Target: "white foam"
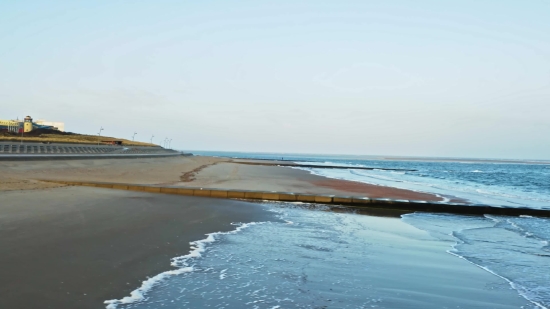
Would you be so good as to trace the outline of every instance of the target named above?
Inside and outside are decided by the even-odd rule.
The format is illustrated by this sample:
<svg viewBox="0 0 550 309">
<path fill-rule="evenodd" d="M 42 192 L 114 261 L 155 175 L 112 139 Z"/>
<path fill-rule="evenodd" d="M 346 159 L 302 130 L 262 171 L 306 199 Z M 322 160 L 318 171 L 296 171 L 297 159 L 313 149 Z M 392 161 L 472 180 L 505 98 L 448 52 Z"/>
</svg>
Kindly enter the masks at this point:
<svg viewBox="0 0 550 309">
<path fill-rule="evenodd" d="M 314 175 L 335 179 L 345 180 L 363 183 L 380 186 L 389 186 L 400 189 L 403 189 L 415 192 L 432 194 L 442 199 L 441 202 L 446 203 L 450 202 L 450 198 L 435 192 L 432 192 L 409 187 L 408 186 L 392 185 L 387 184 L 374 181 L 369 181 L 368 178 L 380 180 L 389 182 L 398 183 L 405 183 L 413 185 L 422 185 L 426 186 L 426 184 L 423 184 L 414 182 L 398 180 L 393 178 L 377 175 L 375 176 L 362 173 L 356 170 L 349 170 L 348 173 L 359 177 L 361 178 L 350 177 L 346 175 L 337 175 L 335 171 L 326 171 L 319 169 L 297 167 L 293 167 L 293 168 L 307 171 Z M 427 185 L 427 186 L 432 187 L 432 185 Z M 406 173 L 400 174 L 402 175 Z"/>
<path fill-rule="evenodd" d="M 250 226 L 264 223 L 266 222 L 253 222 L 249 223 L 231 223 L 238 226 L 234 231 L 209 233 L 205 239 L 197 241 L 191 242 L 191 250 L 189 254 L 171 259 L 171 265 L 179 268 L 173 270 L 167 271 L 143 281 L 141 287 L 131 292 L 130 296 L 120 299 L 107 300 L 103 303 L 107 304 L 106 309 L 116 309 L 118 305 L 135 303 L 145 300 L 147 292 L 164 280 L 169 277 L 183 274 L 194 271 L 193 267 L 188 266 L 187 261 L 191 259 L 200 258 L 205 250 L 206 251 L 206 245 L 215 241 L 217 236 L 222 235 L 234 234 Z M 220 275 L 221 280 L 223 275 L 225 279 L 225 269 Z"/>
<path fill-rule="evenodd" d="M 131 292 L 130 296 L 127 296 L 121 299 L 108 300 L 104 302 L 107 306 L 105 307 L 108 309 L 115 309 L 118 305 L 123 304 L 128 304 L 137 302 L 145 300 L 145 294 L 155 286 L 168 277 L 176 275 L 180 275 L 184 273 L 190 272 L 194 271 L 192 267 L 184 267 L 178 269 L 167 271 L 150 278 L 142 282 L 141 287 Z"/>
<path fill-rule="evenodd" d="M 227 276 L 226 272 L 227 272 L 228 269 L 223 269 L 220 273 L 220 277 L 219 275 L 220 280 L 222 280 L 226 278 Z"/>
<path fill-rule="evenodd" d="M 460 229 L 449 234 L 454 237 L 456 241 L 450 248 L 452 249 L 445 251 L 450 254 L 466 261 L 471 264 L 484 270 L 504 280 L 525 299 L 538 307 L 542 309 L 549 309 L 540 303 L 532 299 L 533 297 L 529 295 L 529 291 L 522 286 L 517 284 L 511 280 L 493 271 L 487 267 L 477 264 L 471 261 L 464 256 L 458 254 L 458 249 L 456 248 L 459 244 L 464 243 L 461 239 L 457 237 L 455 233 L 460 233 L 465 229 Z M 496 223 L 502 222 L 497 218 L 486 214 L 485 217 Z"/>
<path fill-rule="evenodd" d="M 531 299 L 533 297 L 529 293 L 523 286 L 519 285 L 505 277 L 493 271 L 488 268 L 481 265 L 477 264 L 458 254 L 451 251 L 455 250 L 454 245 L 452 250 L 447 250 L 448 253 L 455 256 L 460 258 L 498 277 L 504 280 L 525 299 L 538 307 L 542 309 L 550 309 L 538 302 Z"/>
<path fill-rule="evenodd" d="M 467 200 L 471 203 L 492 205 L 497 206 L 509 206 L 513 207 L 524 206 L 532 208 L 549 208 L 550 200 L 547 195 L 539 192 L 529 192 L 507 186 L 498 186 L 482 184 L 466 179 L 459 180 L 445 177 L 440 177 L 429 172 L 428 174 L 417 172 L 401 174 L 395 171 L 387 171 L 376 169 L 367 171 L 363 170 L 354 170 L 352 166 L 347 166 L 351 169 L 341 170 L 330 170 L 318 168 L 295 167 L 298 169 L 305 170 L 315 175 L 336 179 L 341 179 L 377 185 L 387 186 L 419 192 L 449 196 L 455 196 Z M 477 173 L 491 173 L 490 169 L 486 171 L 479 169 L 471 169 L 466 172 Z"/>
<path fill-rule="evenodd" d="M 294 161 L 294 163 L 301 165 L 313 165 L 311 164 L 322 166 L 331 166 L 348 167 L 352 167 L 350 168 L 357 167 L 366 167 L 365 165 L 359 164 L 340 163 L 327 161 L 323 162 L 314 162 Z"/>
</svg>

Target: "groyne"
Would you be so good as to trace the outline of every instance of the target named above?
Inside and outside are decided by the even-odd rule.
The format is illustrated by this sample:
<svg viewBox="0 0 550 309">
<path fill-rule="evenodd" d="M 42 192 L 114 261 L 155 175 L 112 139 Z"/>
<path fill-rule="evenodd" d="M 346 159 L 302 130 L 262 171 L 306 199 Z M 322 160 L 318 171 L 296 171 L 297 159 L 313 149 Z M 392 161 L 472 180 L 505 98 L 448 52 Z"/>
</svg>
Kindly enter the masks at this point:
<svg viewBox="0 0 550 309">
<path fill-rule="evenodd" d="M 244 164 L 249 165 L 274 166 L 289 167 L 314 168 L 333 169 L 347 169 L 370 170 L 374 170 L 397 171 L 405 171 L 413 172 L 418 170 L 410 169 L 387 168 L 371 167 L 347 166 L 324 165 L 312 164 L 306 164 L 288 163 L 284 163 L 281 161 L 277 161 L 273 163 L 263 162 L 256 162 L 238 161 L 234 161 L 234 163 Z"/>
<path fill-rule="evenodd" d="M 238 190 L 190 187 L 180 187 L 151 185 L 116 183 L 96 182 L 63 181 L 55 180 L 41 180 L 43 181 L 75 186 L 84 186 L 101 188 L 170 194 L 216 198 L 275 201 L 286 202 L 298 202 L 342 206 L 359 209 L 370 209 L 382 211 L 393 211 L 399 213 L 421 212 L 448 213 L 466 215 L 485 215 L 483 214 L 514 216 L 524 215 L 542 217 L 550 217 L 550 210 L 541 209 L 504 207 L 440 202 L 432 202 L 408 200 L 377 199 L 361 196 L 314 195 L 289 192 Z"/>
</svg>

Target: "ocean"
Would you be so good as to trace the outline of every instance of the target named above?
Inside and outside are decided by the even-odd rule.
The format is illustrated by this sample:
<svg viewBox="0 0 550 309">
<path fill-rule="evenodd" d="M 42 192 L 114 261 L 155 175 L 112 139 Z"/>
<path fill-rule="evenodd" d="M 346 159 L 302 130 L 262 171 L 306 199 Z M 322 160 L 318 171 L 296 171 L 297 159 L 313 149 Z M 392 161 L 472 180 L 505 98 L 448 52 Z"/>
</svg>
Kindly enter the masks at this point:
<svg viewBox="0 0 550 309">
<path fill-rule="evenodd" d="M 106 302 L 107 308 L 342 308 L 550 308 L 550 220 L 544 218 L 491 216 L 463 216 L 447 214 L 413 213 L 396 218 L 371 217 L 344 211 L 333 212 L 321 205 L 277 202 L 260 205 L 276 214 L 278 220 L 243 224 L 236 222 L 234 232 L 213 233 L 195 242 L 190 254 L 172 259 L 175 269 L 147 280 L 128 297 Z M 438 194 L 444 198 L 459 197 L 473 203 L 512 207 L 550 208 L 550 165 L 539 162 L 505 162 L 468 160 L 436 161 L 366 159 L 353 157 L 195 152 L 199 154 L 266 159 L 283 159 L 297 162 L 347 166 L 345 169 L 299 168 L 318 175 Z M 353 170 L 355 166 L 415 170 L 410 172 L 378 170 Z"/>
<path fill-rule="evenodd" d="M 550 209 L 550 161 L 510 161 L 461 159 L 443 160 L 416 159 L 412 160 L 402 159 L 368 159 L 358 156 L 334 156 L 310 155 L 254 153 L 219 152 L 195 152 L 198 154 L 239 158 L 272 159 L 282 159 L 292 161 L 297 163 L 341 166 L 350 167 L 349 169 L 336 169 L 302 168 L 314 174 L 331 178 L 348 180 L 436 194 L 445 197 L 457 197 L 475 204 L 483 204 L 495 206 L 524 207 Z M 353 167 L 372 167 L 376 170 L 353 170 Z M 394 171 L 380 170 L 384 168 L 400 169 L 413 171 Z"/>
</svg>

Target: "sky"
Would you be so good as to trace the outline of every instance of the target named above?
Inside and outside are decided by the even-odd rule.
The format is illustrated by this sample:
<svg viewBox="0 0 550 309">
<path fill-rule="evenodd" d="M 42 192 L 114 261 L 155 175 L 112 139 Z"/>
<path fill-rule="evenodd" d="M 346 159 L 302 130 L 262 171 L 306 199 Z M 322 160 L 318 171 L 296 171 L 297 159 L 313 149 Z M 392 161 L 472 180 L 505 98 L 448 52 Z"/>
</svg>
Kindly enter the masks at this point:
<svg viewBox="0 0 550 309">
<path fill-rule="evenodd" d="M 103 126 L 102 135 L 129 138 L 136 132 L 136 140 L 160 142 L 169 137 L 175 149 L 200 150 L 376 155 L 530 159 L 550 159 L 550 0 L 514 1 L 426 1 L 354 1 L 350 0 L 328 1 L 165 1 L 20 1 L 2 0 L 0 6 L 0 120 L 30 115 L 34 118 L 65 122 L 67 131 L 96 135 Z"/>
</svg>

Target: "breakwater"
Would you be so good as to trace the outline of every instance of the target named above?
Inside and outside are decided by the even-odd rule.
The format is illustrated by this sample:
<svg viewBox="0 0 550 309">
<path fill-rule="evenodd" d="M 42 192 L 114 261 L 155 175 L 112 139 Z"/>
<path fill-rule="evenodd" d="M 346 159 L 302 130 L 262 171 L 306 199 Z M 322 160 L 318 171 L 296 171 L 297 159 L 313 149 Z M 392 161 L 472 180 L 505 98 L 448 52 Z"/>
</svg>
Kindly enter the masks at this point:
<svg viewBox="0 0 550 309">
<path fill-rule="evenodd" d="M 359 209 L 370 209 L 378 211 L 401 213 L 421 212 L 448 213 L 467 215 L 482 215 L 486 214 L 497 215 L 517 216 L 524 215 L 542 217 L 550 217 L 550 210 L 515 207 L 502 207 L 486 205 L 479 205 L 452 203 L 419 201 L 409 200 L 375 199 L 363 196 L 314 195 L 289 192 L 238 190 L 190 187 L 177 187 L 150 185 L 97 182 L 64 181 L 52 180 L 41 180 L 43 181 L 76 186 L 83 186 L 112 189 L 124 190 L 192 196 L 233 199 L 259 200 L 312 203 L 347 207 Z"/>
<path fill-rule="evenodd" d="M 272 166 L 291 167 L 312 168 L 335 169 L 346 169 L 369 170 L 377 170 L 392 171 L 396 171 L 413 172 L 418 170 L 410 169 L 388 168 L 371 167 L 351 166 L 320 165 L 312 164 L 283 163 L 282 161 L 278 161 L 273 163 L 263 162 L 234 161 L 234 163 L 250 165 Z M 257 160 L 256 158 L 252 160 Z"/>
</svg>

